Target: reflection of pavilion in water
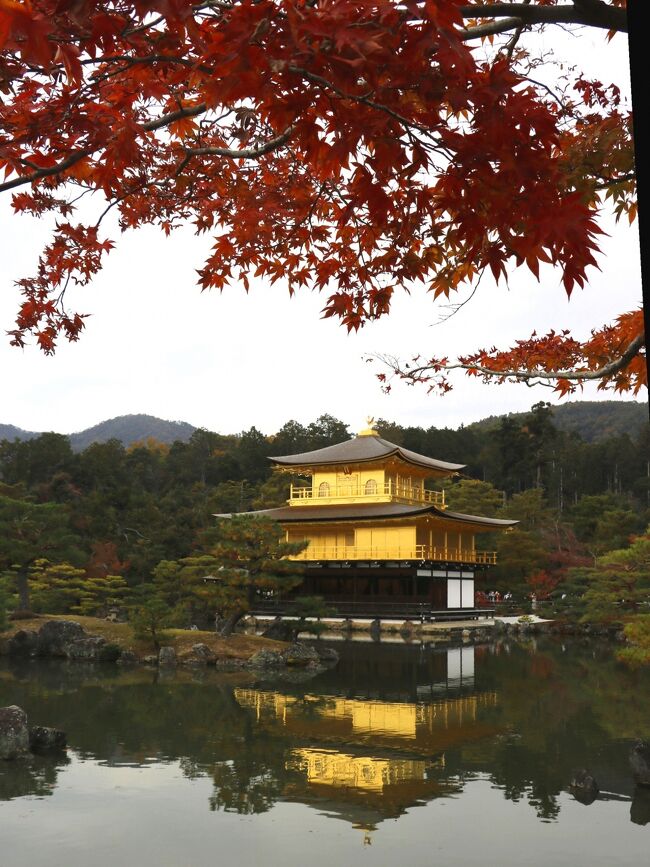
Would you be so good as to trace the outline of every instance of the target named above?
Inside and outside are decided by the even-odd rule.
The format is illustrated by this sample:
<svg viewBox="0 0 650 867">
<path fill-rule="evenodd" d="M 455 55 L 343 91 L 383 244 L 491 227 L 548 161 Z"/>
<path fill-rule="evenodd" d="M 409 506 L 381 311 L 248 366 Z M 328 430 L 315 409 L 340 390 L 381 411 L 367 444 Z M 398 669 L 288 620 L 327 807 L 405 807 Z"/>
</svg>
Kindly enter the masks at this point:
<svg viewBox="0 0 650 867">
<path fill-rule="evenodd" d="M 235 696 L 240 705 L 253 712 L 259 727 L 273 736 L 289 738 L 294 744 L 285 754 L 285 767 L 292 779 L 285 792 L 285 798 L 320 807 L 329 815 L 346 819 L 367 832 L 383 819 L 400 815 L 408 808 L 438 797 L 452 795 L 460 790 L 461 783 L 445 771 L 446 752 L 495 734 L 494 726 L 481 720 L 481 711 L 497 704 L 496 692 L 474 692 L 474 647 L 462 647 L 436 653 L 439 682 L 404 684 L 403 689 L 389 682 L 386 691 L 396 698 L 366 698 L 367 693 L 377 693 L 371 682 L 343 695 L 326 694 L 325 685 L 319 680 L 323 693 L 294 695 L 284 692 L 256 689 L 235 689 Z M 403 701 L 406 691 L 414 700 Z"/>
</svg>

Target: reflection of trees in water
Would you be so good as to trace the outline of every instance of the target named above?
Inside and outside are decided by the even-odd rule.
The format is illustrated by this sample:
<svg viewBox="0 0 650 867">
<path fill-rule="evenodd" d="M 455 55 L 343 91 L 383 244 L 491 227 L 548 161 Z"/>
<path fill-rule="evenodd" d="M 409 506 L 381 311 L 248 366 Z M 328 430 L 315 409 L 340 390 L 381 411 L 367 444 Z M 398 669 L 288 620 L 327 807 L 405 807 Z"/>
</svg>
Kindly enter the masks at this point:
<svg viewBox="0 0 650 867">
<path fill-rule="evenodd" d="M 214 811 L 234 812 L 245 815 L 262 813 L 270 810 L 283 793 L 284 781 L 280 779 L 276 769 L 263 762 L 255 762 L 248 759 L 244 762 L 235 761 L 217 763 L 209 771 L 214 783 L 214 790 L 209 799 L 210 809 Z"/>
<path fill-rule="evenodd" d="M 529 647 L 509 641 L 496 645 L 479 669 L 482 685 L 494 684 L 500 693 L 497 707 L 485 709 L 485 715 L 500 718 L 512 734 L 465 758 L 469 765 L 488 772 L 491 780 L 502 789 L 506 798 L 515 801 L 526 798 L 542 819 L 555 819 L 559 812 L 558 797 L 567 790 L 573 772 L 582 767 L 590 768 L 602 790 L 617 793 L 625 798 L 631 797 L 634 788 L 628 768 L 629 740 L 647 734 L 650 717 L 650 671 L 630 672 L 617 663 L 608 644 L 577 641 L 563 643 L 548 640 Z"/>
<path fill-rule="evenodd" d="M 0 706 L 15 703 L 24 707 L 32 724 L 52 725 L 67 732 L 70 745 L 82 755 L 113 764 L 140 764 L 155 758 L 178 762 L 187 778 L 209 777 L 214 783 L 210 809 L 250 814 L 268 811 L 278 799 L 323 805 L 341 802 L 336 814 L 353 821 L 361 809 L 370 809 L 368 793 L 336 786 L 315 786 L 287 760 L 297 746 L 351 752 L 343 726 L 330 725 L 328 738 L 308 737 L 314 722 L 327 717 L 341 699 L 385 701 L 387 708 L 414 701 L 420 684 L 444 677 L 444 655 L 432 650 L 415 653 L 413 648 L 370 649 L 367 671 L 364 665 L 365 646 L 357 646 L 355 659 L 304 684 L 256 681 L 249 675 L 178 671 L 161 678 L 152 670 L 23 661 L 0 666 Z M 395 795 L 392 815 L 436 797 L 447 797 L 451 782 L 457 792 L 477 778 L 488 778 L 507 800 L 526 800 L 541 819 L 554 820 L 558 816 L 560 799 L 577 767 L 589 767 L 602 789 L 631 799 L 631 821 L 644 825 L 650 818 L 650 795 L 634 789 L 627 765 L 628 740 L 650 734 L 650 671 L 630 672 L 615 662 L 606 644 L 540 642 L 536 650 L 510 641 L 476 654 L 475 695 L 496 693 L 498 701 L 477 704 L 476 714 L 457 735 L 423 757 L 410 753 L 405 738 L 398 749 L 390 733 L 365 735 L 360 755 L 371 758 L 427 758 L 438 752 L 445 762 L 428 768 L 425 782 L 390 784 Z M 0 770 L 0 799 L 52 793 L 61 761 L 36 760 Z M 290 732 L 279 724 L 272 730 L 258 722 L 254 707 L 242 708 L 232 692 L 235 685 L 284 695 L 305 725 L 303 733 Z M 371 803 L 375 823 L 391 814 L 385 791 Z"/>
<path fill-rule="evenodd" d="M 27 796 L 33 796 L 42 797 L 51 795 L 56 788 L 58 777 L 58 772 L 70 761 L 64 753 L 55 757 L 28 756 L 8 762 L 0 762 L 0 801 L 5 801 Z"/>
</svg>

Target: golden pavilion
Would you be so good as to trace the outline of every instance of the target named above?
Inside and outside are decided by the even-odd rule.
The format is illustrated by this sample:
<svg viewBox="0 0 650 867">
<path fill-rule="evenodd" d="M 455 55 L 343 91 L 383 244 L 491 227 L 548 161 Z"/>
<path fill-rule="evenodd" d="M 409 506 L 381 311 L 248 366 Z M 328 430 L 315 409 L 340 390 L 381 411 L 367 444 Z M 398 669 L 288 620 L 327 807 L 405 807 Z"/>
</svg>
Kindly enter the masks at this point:
<svg viewBox="0 0 650 867">
<path fill-rule="evenodd" d="M 252 513 L 278 522 L 284 529 L 287 541 L 306 541 L 309 545 L 295 558 L 305 562 L 305 579 L 298 591 L 301 595 L 320 595 L 343 616 L 406 617 L 462 616 L 475 610 L 475 577 L 496 562 L 496 552 L 477 549 L 477 535 L 507 529 L 518 522 L 452 512 L 446 508 L 444 489 L 432 490 L 426 483 L 445 481 L 459 475 L 465 465 L 445 462 L 412 452 L 381 437 L 369 421 L 369 426 L 352 439 L 306 453 L 270 458 L 276 471 L 290 474 L 304 481 L 291 484 L 288 505 Z"/>
</svg>

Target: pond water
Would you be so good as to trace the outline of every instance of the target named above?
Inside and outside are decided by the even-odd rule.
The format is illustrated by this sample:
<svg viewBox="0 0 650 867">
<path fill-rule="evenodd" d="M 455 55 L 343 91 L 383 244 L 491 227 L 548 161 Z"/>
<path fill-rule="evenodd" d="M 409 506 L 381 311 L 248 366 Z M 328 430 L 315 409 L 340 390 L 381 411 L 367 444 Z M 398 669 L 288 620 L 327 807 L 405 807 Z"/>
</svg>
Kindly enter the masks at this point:
<svg viewBox="0 0 650 867">
<path fill-rule="evenodd" d="M 27 711 L 31 724 L 52 725 L 68 732 L 68 755 L 0 763 L 0 862 L 3 867 L 203 867 L 209 865 L 406 865 L 533 865 L 633 867 L 650 863 L 650 790 L 635 789 L 628 766 L 628 750 L 635 736 L 650 737 L 650 672 L 630 672 L 615 661 L 608 646 L 548 641 L 535 644 L 501 643 L 443 649 L 417 645 L 349 642 L 336 645 L 343 656 L 337 668 L 313 677 L 297 674 L 289 678 L 209 671 L 165 671 L 31 661 L 0 663 L 0 706 L 17 703 Z M 589 768 L 602 792 L 591 806 L 579 802 L 567 791 L 573 770 Z"/>
</svg>

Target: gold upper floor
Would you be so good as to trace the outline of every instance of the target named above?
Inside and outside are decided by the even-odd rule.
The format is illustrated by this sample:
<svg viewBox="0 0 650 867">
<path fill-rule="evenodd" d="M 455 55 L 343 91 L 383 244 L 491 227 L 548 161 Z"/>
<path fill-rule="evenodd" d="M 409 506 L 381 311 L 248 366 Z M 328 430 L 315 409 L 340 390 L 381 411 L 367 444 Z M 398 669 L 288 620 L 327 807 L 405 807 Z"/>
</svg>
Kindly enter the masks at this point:
<svg viewBox="0 0 650 867">
<path fill-rule="evenodd" d="M 398 503 L 432 505 L 442 509 L 446 508 L 444 490 L 434 491 L 425 488 L 424 475 L 416 472 L 406 472 L 395 464 L 350 468 L 341 466 L 314 471 L 309 483 L 290 485 L 289 506 L 309 506 L 338 505 L 352 503 Z"/>
</svg>

